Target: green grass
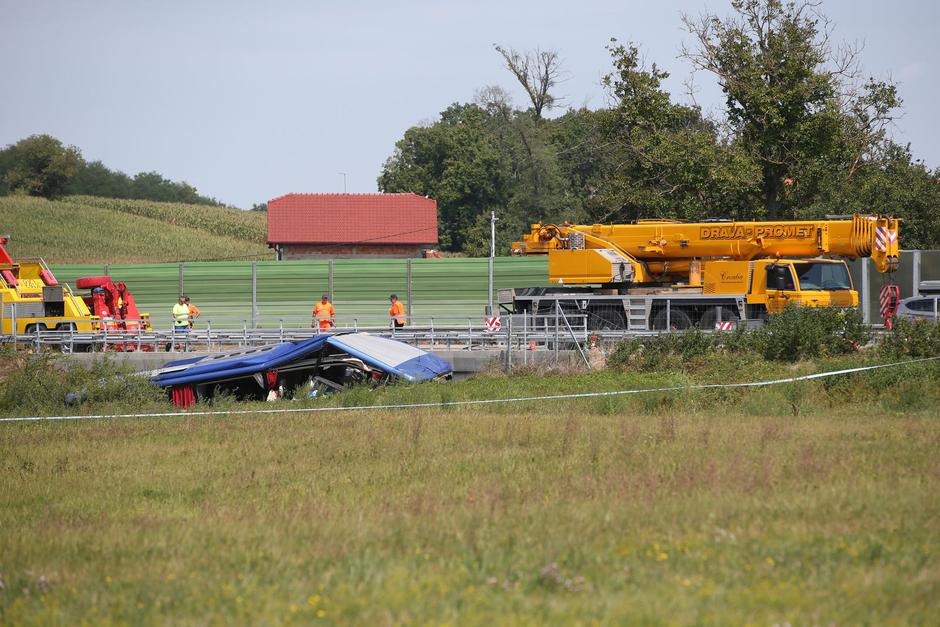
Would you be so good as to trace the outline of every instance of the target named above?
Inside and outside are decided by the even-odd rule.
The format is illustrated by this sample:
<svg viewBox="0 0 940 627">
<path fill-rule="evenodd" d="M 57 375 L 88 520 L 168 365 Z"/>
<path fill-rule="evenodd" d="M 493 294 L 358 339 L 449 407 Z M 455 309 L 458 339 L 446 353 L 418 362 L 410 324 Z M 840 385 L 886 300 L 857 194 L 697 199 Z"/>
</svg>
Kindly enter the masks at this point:
<svg viewBox="0 0 940 627">
<path fill-rule="evenodd" d="M 512 405 L 399 412 L 179 418 L 0 425 L 0 623 L 19 624 L 60 622 L 129 623 L 520 624 L 570 623 L 725 624 L 929 623 L 940 610 L 940 487 L 937 366 L 922 365 L 787 387 Z M 357 392 L 325 401 L 348 406 L 400 400 L 424 401 L 754 378 L 846 365 L 846 360 L 797 365 L 700 363 L 684 372 L 482 376 L 453 384 L 410 386 L 373 393 Z M 93 405 L 84 411 L 121 408 Z"/>
<path fill-rule="evenodd" d="M 266 215 L 219 207 L 75 196 L 56 201 L 20 196 L 0 196 L 0 232 L 12 236 L 7 247 L 14 258 L 43 257 L 50 263 L 108 263 L 153 262 L 195 259 L 222 259 L 269 258 L 274 255 L 266 245 Z"/>
</svg>

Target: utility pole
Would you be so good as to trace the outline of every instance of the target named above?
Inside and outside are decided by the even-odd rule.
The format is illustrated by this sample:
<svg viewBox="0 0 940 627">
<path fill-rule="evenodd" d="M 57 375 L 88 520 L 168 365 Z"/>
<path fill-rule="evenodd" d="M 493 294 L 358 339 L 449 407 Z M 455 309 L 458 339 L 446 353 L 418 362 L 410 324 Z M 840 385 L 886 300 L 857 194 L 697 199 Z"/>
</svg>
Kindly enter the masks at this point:
<svg viewBox="0 0 940 627">
<path fill-rule="evenodd" d="M 342 175 L 343 179 L 343 193 L 346 194 L 347 192 L 347 173 L 343 172 L 339 172 L 338 174 Z"/>
<path fill-rule="evenodd" d="M 495 224 L 497 220 L 495 215 L 495 211 L 491 211 L 491 243 L 488 267 L 488 296 L 487 315 L 491 316 L 495 315 L 493 303 L 494 283 L 494 269 L 495 247 Z"/>
</svg>

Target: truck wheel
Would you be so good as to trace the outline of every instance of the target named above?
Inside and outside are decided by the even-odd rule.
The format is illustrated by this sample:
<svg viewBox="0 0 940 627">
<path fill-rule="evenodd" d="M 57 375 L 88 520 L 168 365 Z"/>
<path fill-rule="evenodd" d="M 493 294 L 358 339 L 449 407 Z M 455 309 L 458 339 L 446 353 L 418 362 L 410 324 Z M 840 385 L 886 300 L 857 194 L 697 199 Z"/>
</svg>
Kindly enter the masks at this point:
<svg viewBox="0 0 940 627">
<path fill-rule="evenodd" d="M 674 330 L 684 330 L 689 329 L 693 326 L 692 321 L 687 313 L 678 309 L 673 309 L 668 313 L 669 325 L 669 329 Z M 662 308 L 653 319 L 653 330 L 667 330 L 667 311 Z"/>
<path fill-rule="evenodd" d="M 713 330 L 718 320 L 718 310 L 721 309 L 721 321 L 736 323 L 740 321 L 740 317 L 731 307 L 725 306 L 716 306 L 708 309 L 702 316 L 700 324 L 701 329 L 706 330 Z"/>
</svg>

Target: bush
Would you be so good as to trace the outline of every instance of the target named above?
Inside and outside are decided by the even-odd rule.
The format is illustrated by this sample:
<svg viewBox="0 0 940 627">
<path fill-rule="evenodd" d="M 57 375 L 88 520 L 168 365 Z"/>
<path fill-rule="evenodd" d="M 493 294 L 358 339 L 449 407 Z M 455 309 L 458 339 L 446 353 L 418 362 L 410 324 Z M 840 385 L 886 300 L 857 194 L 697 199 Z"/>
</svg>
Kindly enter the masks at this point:
<svg viewBox="0 0 940 627">
<path fill-rule="evenodd" d="M 847 311 L 831 308 L 808 308 L 788 307 L 784 312 L 770 317 L 764 325 L 753 331 L 742 326 L 730 333 L 707 334 L 697 329 L 676 333 L 666 333 L 649 337 L 628 339 L 618 344 L 607 360 L 608 366 L 615 369 L 637 369 L 645 371 L 667 368 L 685 369 L 704 356 L 725 353 L 760 356 L 769 361 L 793 361 L 840 355 L 856 351 L 870 340 L 871 334 L 858 311 Z"/>
<path fill-rule="evenodd" d="M 648 337 L 629 339 L 620 342 L 607 359 L 608 366 L 617 369 L 628 369 L 635 367 L 644 371 L 658 370 L 668 367 L 681 368 L 682 364 L 715 352 L 720 340 L 718 335 L 707 334 L 698 329 L 692 329 L 688 331 L 676 333 L 665 333 Z"/>
<path fill-rule="evenodd" d="M 894 324 L 892 331 L 885 335 L 881 342 L 880 347 L 882 354 L 889 357 L 912 357 L 916 358 L 940 356 L 940 324 L 925 320 L 912 321 L 904 319 L 898 319 Z"/>
<path fill-rule="evenodd" d="M 73 392 L 76 396 L 76 404 L 91 405 L 110 403 L 119 403 L 130 409 L 136 409 L 150 402 L 166 402 L 163 392 L 145 377 L 133 374 L 106 360 L 98 360 L 90 368 L 66 367 L 52 355 L 30 356 L 0 355 L 0 360 L 9 357 L 0 384 L 0 412 L 13 414 L 34 413 L 62 413 L 66 406 L 66 395 Z"/>
<path fill-rule="evenodd" d="M 803 308 L 790 305 L 783 312 L 769 317 L 765 324 L 755 331 L 755 347 L 765 359 L 776 361 L 796 361 L 844 354 L 854 352 L 870 340 L 871 334 L 858 311 L 833 308 Z"/>
</svg>

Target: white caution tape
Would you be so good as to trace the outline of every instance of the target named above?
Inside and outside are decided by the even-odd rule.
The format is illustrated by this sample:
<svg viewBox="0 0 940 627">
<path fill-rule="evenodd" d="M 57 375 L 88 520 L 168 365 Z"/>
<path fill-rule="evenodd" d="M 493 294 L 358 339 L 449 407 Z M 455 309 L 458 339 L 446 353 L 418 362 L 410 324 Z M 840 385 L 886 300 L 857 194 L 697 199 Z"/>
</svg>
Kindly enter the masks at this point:
<svg viewBox="0 0 940 627">
<path fill-rule="evenodd" d="M 333 412 L 379 410 L 431 408 L 554 400 L 573 399 L 692 390 L 761 387 L 825 378 L 873 370 L 938 360 L 940 356 L 898 362 L 858 367 L 756 382 L 700 384 L 654 388 L 591 392 L 507 398 L 447 401 L 421 403 L 331 407 L 282 408 L 270 409 L 201 411 L 150 413 L 56 416 L 40 416 L 0 418 L 0 422 L 17 422 L 141 418 L 204 416 L 247 415 L 313 412 Z"/>
</svg>

